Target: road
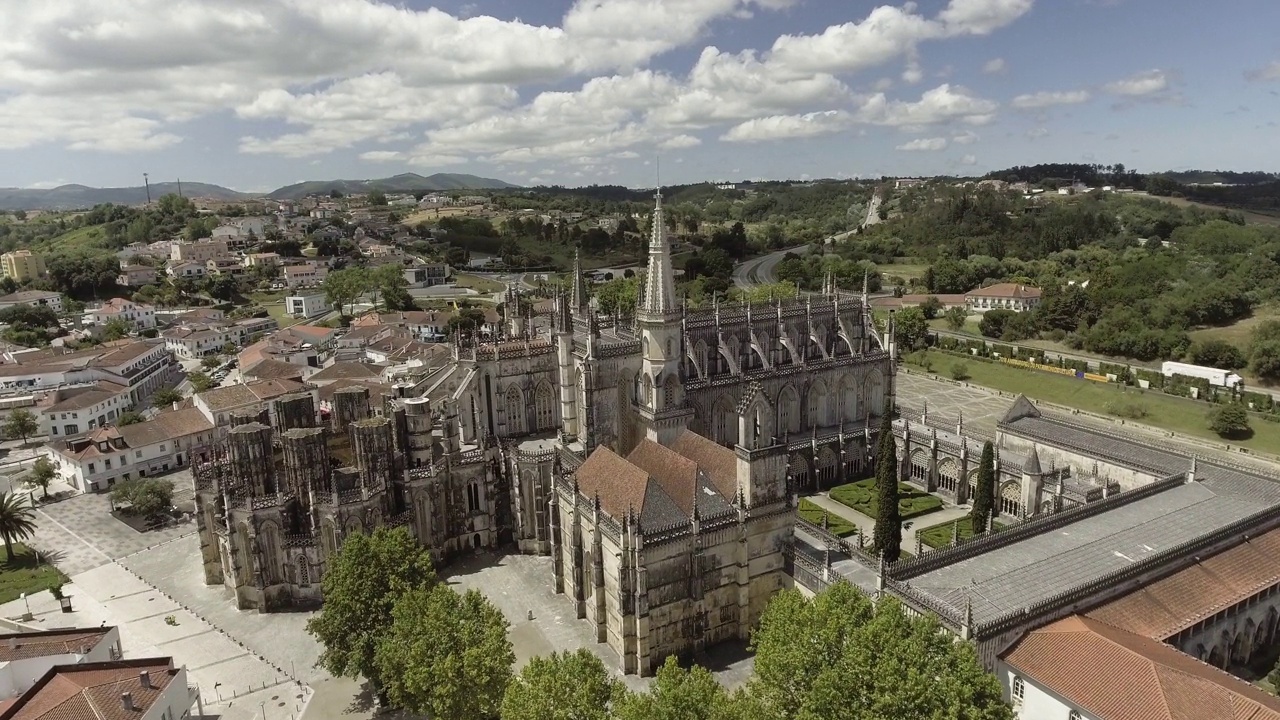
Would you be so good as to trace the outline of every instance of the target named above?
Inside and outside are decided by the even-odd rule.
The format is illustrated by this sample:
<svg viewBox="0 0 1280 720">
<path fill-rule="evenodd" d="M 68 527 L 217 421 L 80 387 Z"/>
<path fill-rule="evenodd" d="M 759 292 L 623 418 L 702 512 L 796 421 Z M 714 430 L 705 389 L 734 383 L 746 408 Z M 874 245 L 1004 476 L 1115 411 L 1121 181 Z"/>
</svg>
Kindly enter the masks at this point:
<svg viewBox="0 0 1280 720">
<path fill-rule="evenodd" d="M 866 216 L 861 226 L 864 228 L 871 225 L 877 224 L 881 221 L 879 215 L 879 208 L 883 200 L 878 192 L 873 194 L 869 203 Z"/>
<path fill-rule="evenodd" d="M 777 282 L 775 271 L 777 264 L 789 253 L 800 255 L 808 253 L 810 249 L 809 244 L 781 250 L 759 257 L 747 260 L 735 267 L 733 273 L 733 285 L 741 290 L 757 285 Z"/>
</svg>

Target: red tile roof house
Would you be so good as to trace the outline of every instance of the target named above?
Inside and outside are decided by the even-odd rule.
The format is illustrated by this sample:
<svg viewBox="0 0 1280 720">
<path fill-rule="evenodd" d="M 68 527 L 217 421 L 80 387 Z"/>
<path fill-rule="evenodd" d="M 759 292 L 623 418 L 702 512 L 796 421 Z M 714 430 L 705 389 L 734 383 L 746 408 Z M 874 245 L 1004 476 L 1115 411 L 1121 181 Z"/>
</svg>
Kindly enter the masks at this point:
<svg viewBox="0 0 1280 720">
<path fill-rule="evenodd" d="M 7 700 L 0 712 L 0 720 L 177 720 L 188 717 L 196 698 L 196 691 L 187 685 L 186 667 L 175 667 L 171 657 L 161 657 L 56 666 L 52 667 L 28 690 L 15 700 Z"/>
<path fill-rule="evenodd" d="M 971 312 L 984 313 L 993 309 L 1004 309 L 1016 312 L 1023 312 L 1032 310 L 1039 305 L 1042 292 L 1040 288 L 1014 283 L 1001 283 L 973 290 L 965 294 Z"/>
</svg>

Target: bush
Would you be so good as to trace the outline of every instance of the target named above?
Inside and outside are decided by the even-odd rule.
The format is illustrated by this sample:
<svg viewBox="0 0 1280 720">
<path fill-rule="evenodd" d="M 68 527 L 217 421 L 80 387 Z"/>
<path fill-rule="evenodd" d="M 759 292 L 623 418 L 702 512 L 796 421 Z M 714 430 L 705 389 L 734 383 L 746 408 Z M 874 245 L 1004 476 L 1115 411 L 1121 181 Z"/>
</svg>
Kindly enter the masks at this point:
<svg viewBox="0 0 1280 720">
<path fill-rule="evenodd" d="M 952 379 L 959 381 L 963 381 L 969 379 L 970 375 L 968 371 L 968 364 L 964 362 L 957 362 L 952 365 L 950 370 Z"/>
<path fill-rule="evenodd" d="M 137 515 L 150 515 L 165 511 L 171 507 L 174 490 L 174 481 L 149 478 L 139 478 L 125 481 L 115 486 L 110 493 L 112 502 L 117 505 L 129 504 L 126 512 Z"/>
<path fill-rule="evenodd" d="M 1108 414 L 1123 418 L 1138 420 L 1144 418 L 1149 414 L 1149 410 L 1145 404 L 1135 400 L 1119 400 L 1106 402 L 1105 409 Z"/>
<path fill-rule="evenodd" d="M 1248 414 L 1244 407 L 1238 404 L 1231 404 L 1214 407 L 1208 414 L 1209 428 L 1221 437 L 1228 438 L 1246 438 L 1252 434 L 1249 422 Z"/>
</svg>

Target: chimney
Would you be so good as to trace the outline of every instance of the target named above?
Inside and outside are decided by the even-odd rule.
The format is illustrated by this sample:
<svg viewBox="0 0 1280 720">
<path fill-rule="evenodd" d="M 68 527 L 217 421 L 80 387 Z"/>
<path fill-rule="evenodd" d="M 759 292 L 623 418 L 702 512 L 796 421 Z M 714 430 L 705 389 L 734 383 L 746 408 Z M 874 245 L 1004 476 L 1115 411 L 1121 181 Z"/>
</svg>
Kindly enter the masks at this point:
<svg viewBox="0 0 1280 720">
<path fill-rule="evenodd" d="M 8 646 L 11 650 L 17 648 L 17 641 L 16 637 L 8 637 Z"/>
<path fill-rule="evenodd" d="M 143 669 L 139 674 L 139 678 L 141 686 L 146 689 L 151 689 L 152 686 L 150 678 L 149 671 Z"/>
<path fill-rule="evenodd" d="M 128 711 L 132 711 L 136 709 L 130 692 L 123 692 L 121 695 L 121 700 L 123 708 Z"/>
</svg>

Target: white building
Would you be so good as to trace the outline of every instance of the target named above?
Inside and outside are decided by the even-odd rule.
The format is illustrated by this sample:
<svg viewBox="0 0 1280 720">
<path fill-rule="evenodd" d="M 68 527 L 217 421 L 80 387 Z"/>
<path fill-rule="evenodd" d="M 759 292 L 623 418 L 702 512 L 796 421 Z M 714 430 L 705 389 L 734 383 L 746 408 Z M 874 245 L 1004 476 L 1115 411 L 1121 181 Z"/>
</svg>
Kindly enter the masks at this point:
<svg viewBox="0 0 1280 720">
<path fill-rule="evenodd" d="M 109 322 L 116 319 L 122 320 L 135 330 L 143 330 L 156 327 L 155 310 L 152 306 L 135 303 L 129 300 L 121 298 L 115 298 L 108 301 L 101 306 L 87 311 L 84 317 L 84 324 L 89 325 L 104 326 Z"/>
<path fill-rule="evenodd" d="M 111 424 L 122 414 L 128 411 L 133 405 L 128 387 L 104 380 L 91 384 L 52 390 L 37 402 L 35 412 L 43 434 L 51 438 L 72 437 Z"/>
<path fill-rule="evenodd" d="M 50 443 L 54 458 L 58 461 L 61 476 L 76 489 L 84 491 L 100 491 L 108 489 L 118 481 L 161 474 L 190 465 L 192 451 L 204 448 L 214 439 L 213 425 L 199 409 L 192 407 L 158 415 L 150 421 L 118 427 L 112 426 L 97 429 L 82 437 Z"/>
<path fill-rule="evenodd" d="M 181 278 L 196 279 L 203 278 L 207 273 L 207 268 L 205 262 L 196 262 L 181 262 L 170 264 L 167 268 L 167 273 L 174 278 Z"/>
<path fill-rule="evenodd" d="M 123 655 L 118 627 L 71 628 L 0 634 L 0 698 L 6 699 L 21 695 L 27 691 L 54 667 L 119 660 Z"/>
<path fill-rule="evenodd" d="M 294 288 L 308 286 L 318 286 L 327 278 L 328 270 L 324 265 L 313 262 L 303 264 L 285 266 L 282 270 L 281 278 L 288 288 Z"/>
<path fill-rule="evenodd" d="M 229 343 L 238 347 L 250 342 L 253 337 L 276 329 L 279 325 L 273 317 L 249 318 L 233 322 L 213 320 L 186 324 L 163 331 L 161 335 L 168 350 L 181 358 L 196 359 L 219 353 L 223 347 Z"/>
<path fill-rule="evenodd" d="M 999 309 L 1010 310 L 1014 312 L 1025 312 L 1033 310 L 1040 304 L 1042 292 L 1040 288 L 1014 283 L 1002 283 L 976 289 L 964 294 L 970 313 L 984 313 L 990 310 Z"/>
<path fill-rule="evenodd" d="M 270 406 L 272 400 L 287 395 L 304 391 L 314 393 L 301 383 L 290 380 L 273 379 L 256 381 L 224 387 L 211 389 L 193 396 L 193 410 L 197 411 L 211 424 L 224 429 L 230 425 L 230 419 L 233 414 L 244 415 L 248 414 L 255 415 Z"/>
<path fill-rule="evenodd" d="M 323 294 L 310 294 L 289 296 L 285 297 L 286 312 L 294 318 L 311 318 L 329 312 L 331 307 Z"/>
<path fill-rule="evenodd" d="M 191 243 L 184 242 L 174 243 L 170 249 L 170 262 L 175 263 L 188 263 L 193 262 L 203 264 L 209 260 L 228 256 L 228 250 L 227 243 L 223 241 L 202 241 Z"/>
<path fill-rule="evenodd" d="M 187 720 L 197 699 L 196 689 L 189 687 L 186 667 L 174 667 L 172 657 L 162 657 L 53 666 L 29 690 L 0 712 L 2 720 Z"/>
<path fill-rule="evenodd" d="M 39 389 L 52 389 L 60 386 L 105 381 L 128 387 L 131 403 L 136 404 L 147 398 L 154 391 L 171 381 L 178 367 L 161 341 L 120 340 L 84 350 L 70 352 L 57 348 L 6 355 L 6 364 L 0 364 L 0 390 Z"/>
<path fill-rule="evenodd" d="M 35 307 L 42 306 L 50 307 L 57 313 L 62 313 L 62 298 L 61 294 L 54 292 L 30 290 L 13 293 L 0 297 L 0 309 L 22 305 L 26 305 Z"/>
</svg>

